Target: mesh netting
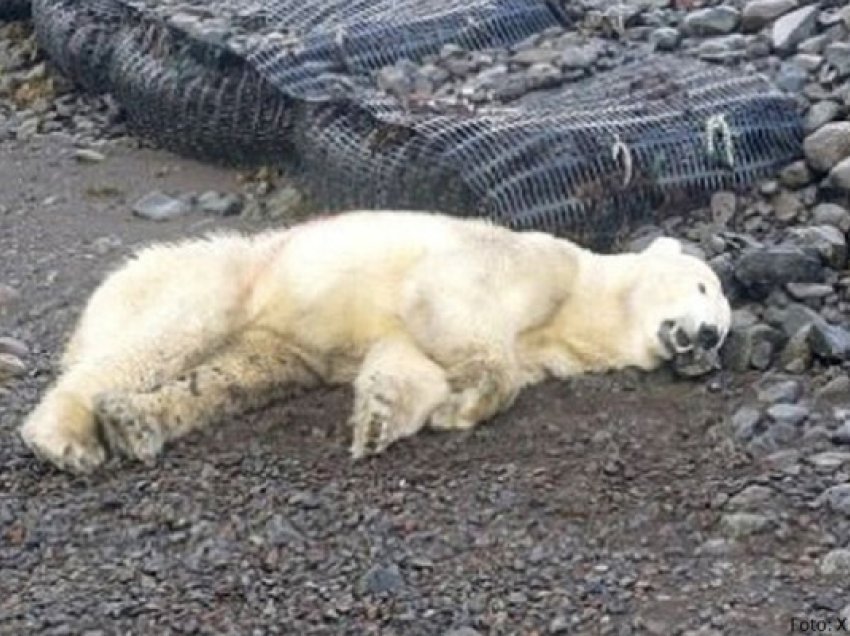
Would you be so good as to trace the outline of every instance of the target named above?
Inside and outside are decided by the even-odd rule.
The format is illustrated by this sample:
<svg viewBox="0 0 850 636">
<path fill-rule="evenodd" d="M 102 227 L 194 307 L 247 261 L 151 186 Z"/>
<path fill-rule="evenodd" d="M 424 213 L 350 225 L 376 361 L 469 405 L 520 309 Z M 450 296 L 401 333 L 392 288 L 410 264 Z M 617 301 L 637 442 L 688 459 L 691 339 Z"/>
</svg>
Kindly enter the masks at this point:
<svg viewBox="0 0 850 636">
<path fill-rule="evenodd" d="M 564 22 L 551 3 L 540 0 L 236 0 L 166 2 L 150 0 L 34 0 L 34 15 L 40 40 L 61 69 L 91 89 L 112 92 L 123 105 L 136 129 L 166 146 L 194 154 L 244 163 L 276 163 L 286 167 L 326 210 L 353 206 L 438 209 L 459 214 L 484 215 L 511 227 L 543 229 L 600 246 L 650 215 L 681 210 L 718 189 L 749 184 L 799 155 L 802 131 L 795 103 L 758 76 L 731 72 L 690 60 L 647 53 L 631 64 L 550 90 L 530 94 L 510 104 L 473 107 L 438 99 L 410 102 L 378 91 L 375 72 L 402 59 L 418 63 L 450 44 L 469 50 L 502 49 Z"/>
</svg>

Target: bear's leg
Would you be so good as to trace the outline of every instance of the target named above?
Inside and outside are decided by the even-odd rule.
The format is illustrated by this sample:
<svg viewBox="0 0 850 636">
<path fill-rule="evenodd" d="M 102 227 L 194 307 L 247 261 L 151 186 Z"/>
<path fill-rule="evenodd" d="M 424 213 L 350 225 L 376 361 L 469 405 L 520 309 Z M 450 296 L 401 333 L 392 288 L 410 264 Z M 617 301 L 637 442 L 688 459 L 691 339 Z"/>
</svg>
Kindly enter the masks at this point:
<svg viewBox="0 0 850 636">
<path fill-rule="evenodd" d="M 415 434 L 422 428 L 435 408 L 449 396 L 449 388 L 443 370 L 408 341 L 400 338 L 383 340 L 372 347 L 365 358 L 354 384 L 355 402 L 351 420 L 353 430 L 352 457 L 356 459 L 380 453 L 395 441 Z"/>
<path fill-rule="evenodd" d="M 507 356 L 502 357 L 470 352 L 467 359 L 453 365 L 449 365 L 446 372 L 451 388 L 451 396 L 435 410 L 430 421 L 430 427 L 441 430 L 465 430 L 491 418 L 498 413 L 508 408 L 513 402 L 519 390 L 517 375 Z"/>
<path fill-rule="evenodd" d="M 94 411 L 108 446 L 115 451 L 149 464 L 155 461 L 165 442 L 178 438 L 193 430 L 205 427 L 213 422 L 268 403 L 286 396 L 293 386 L 314 387 L 321 380 L 278 336 L 267 331 L 253 330 L 238 335 L 203 362 L 151 391 L 139 392 L 116 391 L 103 393 L 95 397 Z"/>
</svg>

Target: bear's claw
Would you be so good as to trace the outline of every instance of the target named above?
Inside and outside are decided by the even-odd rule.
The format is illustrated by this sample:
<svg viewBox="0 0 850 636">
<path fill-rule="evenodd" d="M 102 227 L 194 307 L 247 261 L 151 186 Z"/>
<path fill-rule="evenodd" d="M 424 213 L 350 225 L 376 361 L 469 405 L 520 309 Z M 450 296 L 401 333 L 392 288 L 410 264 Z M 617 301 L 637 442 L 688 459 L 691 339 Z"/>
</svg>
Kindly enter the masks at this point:
<svg viewBox="0 0 850 636">
<path fill-rule="evenodd" d="M 152 415 L 144 412 L 134 406 L 132 397 L 116 393 L 106 393 L 97 396 L 94 401 L 94 413 L 107 444 L 112 451 L 133 459 L 137 459 L 147 465 L 154 465 L 165 443 L 163 427 Z"/>
</svg>

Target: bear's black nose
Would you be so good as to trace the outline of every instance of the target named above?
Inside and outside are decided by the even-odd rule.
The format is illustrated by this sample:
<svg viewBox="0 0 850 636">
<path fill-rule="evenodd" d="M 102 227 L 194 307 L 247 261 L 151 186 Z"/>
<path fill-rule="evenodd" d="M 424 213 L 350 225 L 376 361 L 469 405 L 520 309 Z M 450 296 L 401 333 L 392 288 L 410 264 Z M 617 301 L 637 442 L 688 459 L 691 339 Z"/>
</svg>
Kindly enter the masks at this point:
<svg viewBox="0 0 850 636">
<path fill-rule="evenodd" d="M 713 349 L 719 343 L 720 337 L 719 331 L 715 325 L 702 324 L 699 329 L 697 335 L 697 341 L 700 347 L 704 349 Z"/>
</svg>

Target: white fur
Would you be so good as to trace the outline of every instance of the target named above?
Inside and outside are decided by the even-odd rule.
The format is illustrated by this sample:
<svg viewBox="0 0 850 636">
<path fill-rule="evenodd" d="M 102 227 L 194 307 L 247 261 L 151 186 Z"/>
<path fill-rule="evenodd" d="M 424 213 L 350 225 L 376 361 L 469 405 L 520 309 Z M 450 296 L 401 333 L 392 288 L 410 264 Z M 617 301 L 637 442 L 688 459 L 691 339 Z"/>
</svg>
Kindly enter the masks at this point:
<svg viewBox="0 0 850 636">
<path fill-rule="evenodd" d="M 716 326 L 724 336 L 729 327 L 729 307 L 716 276 L 702 261 L 683 253 L 677 241 L 663 237 L 640 254 L 600 255 L 543 233 L 516 233 L 482 221 L 411 212 L 354 212 L 248 238 L 230 235 L 150 247 L 108 277 L 91 298 L 68 345 L 61 376 L 21 428 L 24 440 L 38 455 L 69 471 L 89 471 L 103 462 L 108 450 L 152 462 L 165 442 L 221 418 L 284 395 L 288 386 L 351 382 L 355 386 L 353 457 L 380 452 L 395 440 L 414 434 L 426 424 L 445 429 L 469 428 L 509 406 L 521 387 L 545 378 L 634 366 L 649 370 L 670 356 L 658 337 L 660 323 L 671 320 L 692 337 L 703 324 Z"/>
</svg>

